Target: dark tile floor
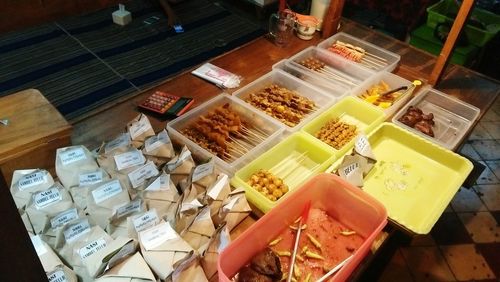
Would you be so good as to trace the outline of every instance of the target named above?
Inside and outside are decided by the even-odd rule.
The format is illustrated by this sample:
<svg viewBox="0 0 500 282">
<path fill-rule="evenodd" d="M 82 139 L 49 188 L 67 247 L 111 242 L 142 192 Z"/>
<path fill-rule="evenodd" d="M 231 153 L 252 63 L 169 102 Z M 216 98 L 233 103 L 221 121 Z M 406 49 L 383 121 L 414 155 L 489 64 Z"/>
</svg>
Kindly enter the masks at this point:
<svg viewBox="0 0 500 282">
<path fill-rule="evenodd" d="M 378 281 L 500 281 L 500 98 L 495 103 L 479 122 L 460 152 L 487 166 L 471 190 L 462 186 L 446 210 L 428 235 L 415 237 L 409 246 L 399 248 L 396 252 L 380 277 Z"/>
</svg>

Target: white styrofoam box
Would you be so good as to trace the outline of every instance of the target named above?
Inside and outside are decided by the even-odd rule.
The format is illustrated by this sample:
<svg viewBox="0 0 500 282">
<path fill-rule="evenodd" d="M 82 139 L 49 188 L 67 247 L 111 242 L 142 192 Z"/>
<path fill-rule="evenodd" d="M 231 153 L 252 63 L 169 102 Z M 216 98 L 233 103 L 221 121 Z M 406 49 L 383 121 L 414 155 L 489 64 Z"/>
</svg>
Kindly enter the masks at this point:
<svg viewBox="0 0 500 282">
<path fill-rule="evenodd" d="M 193 109 L 181 116 L 171 121 L 167 124 L 167 129 L 173 141 L 178 142 L 182 144 L 186 144 L 193 154 L 202 155 L 213 155 L 216 164 L 225 172 L 232 175 L 236 171 L 244 165 L 278 142 L 280 137 L 285 129 L 282 125 L 270 117 L 254 109 L 250 106 L 240 100 L 225 94 L 221 94 Z M 225 161 L 209 151 L 203 148 L 181 133 L 183 129 L 196 122 L 198 118 L 204 115 L 218 107 L 229 103 L 232 110 L 238 113 L 241 119 L 264 133 L 267 137 L 261 142 L 246 152 L 238 158 L 229 162 Z"/>
<path fill-rule="evenodd" d="M 357 90 L 352 92 L 352 95 L 361 99 L 363 98 L 358 97 L 363 94 L 373 86 L 380 83 L 382 81 L 389 85 L 389 90 L 395 89 L 402 86 L 408 86 L 408 90 L 404 90 L 398 91 L 404 94 L 395 103 L 388 108 L 384 109 L 381 108 L 387 116 L 390 116 L 396 112 L 400 108 L 411 98 L 414 88 L 412 82 L 390 72 L 383 71 L 376 74 L 364 82 Z M 366 101 L 364 101 L 367 103 L 372 104 Z"/>
<path fill-rule="evenodd" d="M 454 150 L 458 144 L 473 125 L 480 113 L 479 109 L 454 97 L 448 95 L 429 86 L 425 86 L 417 93 L 414 98 L 393 117 L 392 122 L 399 126 L 411 131 L 448 149 Z M 434 125 L 433 127 L 434 137 L 425 134 L 400 122 L 398 119 L 402 117 L 410 106 L 414 106 L 422 110 L 424 114 L 432 113 L 434 117 Z"/>
<path fill-rule="evenodd" d="M 335 84 L 327 80 L 319 78 L 312 73 L 305 71 L 294 66 L 290 64 L 287 64 L 287 60 L 283 59 L 277 63 L 272 66 L 273 69 L 280 69 L 300 79 L 306 83 L 314 86 L 324 91 L 325 93 L 334 97 L 338 100 L 350 94 L 350 89 L 339 84 Z"/>
<path fill-rule="evenodd" d="M 311 46 L 291 57 L 286 63 L 287 64 L 293 66 L 314 76 L 349 89 L 353 91 L 365 81 L 376 73 L 373 71 L 360 66 L 356 63 L 348 60 L 339 56 L 336 56 L 330 52 L 317 47 Z M 299 62 L 308 58 L 316 58 L 324 63 L 329 72 L 334 73 L 336 77 L 327 74 L 312 70 L 301 65 Z"/>
<path fill-rule="evenodd" d="M 381 71 L 385 70 L 390 72 L 395 69 L 401 57 L 400 55 L 393 53 L 373 44 L 360 39 L 343 32 L 339 32 L 318 44 L 318 47 L 327 50 L 331 46 L 338 40 L 342 42 L 350 44 L 357 47 L 360 47 L 370 54 L 377 57 L 373 59 L 367 58 L 367 59 L 372 61 L 379 60 L 376 58 L 381 58 L 385 61 L 384 65 L 375 66 L 375 64 L 371 63 L 366 64 L 358 63 L 357 64 L 369 69 L 377 71 Z M 330 51 L 329 52 L 335 55 L 340 57 L 342 56 Z"/>
<path fill-rule="evenodd" d="M 286 127 L 287 131 L 293 132 L 297 131 L 305 124 L 335 103 L 337 99 L 335 97 L 328 95 L 318 88 L 306 83 L 292 75 L 285 72 L 283 70 L 275 69 L 259 78 L 233 93 L 233 96 L 244 101 L 251 94 L 259 91 L 272 84 L 275 84 L 279 86 L 295 92 L 299 95 L 315 102 L 316 110 L 310 113 L 306 116 L 296 125 L 292 127 L 288 126 L 277 119 L 274 119 Z M 248 104 L 248 105 L 265 114 L 265 112 Z"/>
</svg>

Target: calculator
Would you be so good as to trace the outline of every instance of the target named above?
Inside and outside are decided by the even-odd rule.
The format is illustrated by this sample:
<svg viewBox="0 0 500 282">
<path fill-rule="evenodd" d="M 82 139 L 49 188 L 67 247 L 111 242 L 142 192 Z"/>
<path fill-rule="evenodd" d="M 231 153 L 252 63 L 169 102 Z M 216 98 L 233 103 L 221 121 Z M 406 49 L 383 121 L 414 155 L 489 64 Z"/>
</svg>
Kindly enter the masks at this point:
<svg viewBox="0 0 500 282">
<path fill-rule="evenodd" d="M 182 114 L 194 103 L 194 99 L 186 97 L 181 97 L 177 96 L 161 91 L 155 91 L 154 93 L 139 105 L 139 108 L 161 115 L 164 115 L 172 117 L 176 117 Z"/>
</svg>

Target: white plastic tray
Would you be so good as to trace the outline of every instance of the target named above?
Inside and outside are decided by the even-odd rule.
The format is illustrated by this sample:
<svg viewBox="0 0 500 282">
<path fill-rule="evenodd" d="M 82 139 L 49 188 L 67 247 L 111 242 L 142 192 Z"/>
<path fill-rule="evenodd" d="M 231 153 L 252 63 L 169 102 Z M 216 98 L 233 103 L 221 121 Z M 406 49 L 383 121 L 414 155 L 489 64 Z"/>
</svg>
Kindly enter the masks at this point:
<svg viewBox="0 0 500 282">
<path fill-rule="evenodd" d="M 357 89 L 356 92 L 352 92 L 353 96 L 357 97 L 367 103 L 372 104 L 363 100 L 360 96 L 373 86 L 380 83 L 382 81 L 389 85 L 389 90 L 391 90 L 403 86 L 407 86 L 409 87 L 413 85 L 410 81 L 389 72 L 384 71 L 376 74 L 364 82 L 362 86 Z M 387 116 L 391 116 L 393 114 L 406 103 L 411 97 L 414 88 L 407 90 L 403 90 L 399 91 L 404 95 L 398 99 L 395 103 L 388 108 L 385 109 L 381 108 Z"/>
<path fill-rule="evenodd" d="M 232 174 L 244 165 L 254 159 L 269 148 L 275 145 L 279 140 L 285 128 L 279 123 L 270 117 L 255 110 L 245 103 L 237 99 L 225 94 L 221 94 L 204 103 L 183 115 L 171 121 L 167 125 L 167 129 L 173 140 L 182 144 L 186 144 L 193 154 L 210 155 L 214 157 L 216 164 L 225 172 Z M 230 104 L 232 110 L 236 111 L 242 119 L 248 122 L 261 131 L 266 133 L 268 137 L 263 141 L 248 151 L 240 157 L 230 162 L 227 162 L 209 151 L 203 148 L 181 133 L 181 131 L 192 123 L 196 122 L 197 118 L 226 103 Z"/>
<path fill-rule="evenodd" d="M 288 126 L 277 119 L 274 119 L 286 127 L 287 131 L 292 132 L 298 131 L 302 126 L 319 114 L 324 111 L 336 102 L 337 98 L 326 94 L 320 89 L 304 82 L 296 77 L 278 69 L 275 69 L 259 78 L 233 93 L 233 96 L 244 101 L 251 93 L 255 93 L 272 84 L 276 84 L 289 90 L 294 91 L 299 95 L 313 101 L 316 106 L 316 110 L 310 113 L 306 116 L 296 125 L 292 127 Z M 267 115 L 265 112 L 248 104 L 251 107 Z M 273 119 L 275 118 L 269 115 Z"/>
<path fill-rule="evenodd" d="M 375 72 L 366 68 L 361 67 L 356 63 L 348 60 L 339 56 L 336 56 L 330 52 L 317 47 L 311 46 L 291 57 L 286 63 L 287 64 L 295 67 L 321 79 L 329 81 L 334 84 L 343 86 L 354 91 L 358 87 L 369 78 L 375 74 Z M 299 61 L 312 57 L 320 60 L 334 73 L 344 78 L 342 79 L 335 79 L 330 76 L 309 69 L 299 64 Z"/>
<path fill-rule="evenodd" d="M 383 66 L 373 67 L 369 67 L 365 65 L 360 63 L 355 63 L 370 70 L 379 71 L 385 70 L 390 72 L 395 69 L 401 57 L 400 55 L 390 52 L 380 47 L 373 44 L 360 39 L 343 32 L 340 32 L 325 40 L 318 44 L 318 47 L 327 50 L 332 44 L 338 40 L 362 48 L 367 52 L 376 56 L 382 58 L 386 60 L 386 64 Z M 333 55 L 341 57 L 340 55 L 334 53 L 329 51 Z"/>
<path fill-rule="evenodd" d="M 404 128 L 447 148 L 453 150 L 472 126 L 479 115 L 480 110 L 475 107 L 428 86 L 426 86 L 417 93 L 414 98 L 393 117 L 392 122 L 399 126 Z M 435 125 L 433 127 L 434 137 L 429 136 L 398 121 L 401 116 L 403 116 L 409 106 L 415 106 L 423 111 L 424 114 L 433 113 Z"/>
</svg>

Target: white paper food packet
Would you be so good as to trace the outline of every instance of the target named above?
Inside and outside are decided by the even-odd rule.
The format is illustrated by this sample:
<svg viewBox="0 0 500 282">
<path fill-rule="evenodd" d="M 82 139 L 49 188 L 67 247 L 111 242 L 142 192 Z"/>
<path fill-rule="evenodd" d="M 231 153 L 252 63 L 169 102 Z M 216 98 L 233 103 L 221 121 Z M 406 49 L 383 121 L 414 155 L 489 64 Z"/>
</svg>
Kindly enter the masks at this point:
<svg viewBox="0 0 500 282">
<path fill-rule="evenodd" d="M 24 209 L 26 205 L 30 200 L 32 194 L 47 189 L 53 185 L 54 181 L 51 175 L 47 170 L 39 169 L 29 169 L 25 170 L 18 170 L 14 171 L 12 179 L 11 184 L 10 190 L 13 198 L 18 209 Z"/>
<path fill-rule="evenodd" d="M 130 136 L 132 141 L 132 145 L 136 148 L 138 148 L 142 146 L 146 138 L 155 135 L 154 131 L 149 120 L 146 115 L 140 114 L 135 118 L 127 124 L 127 130 Z"/>
<path fill-rule="evenodd" d="M 79 185 L 79 176 L 81 172 L 92 171 L 97 170 L 98 166 L 93 156 L 89 150 L 84 146 L 73 146 L 62 148 L 57 149 L 56 154 L 56 164 L 55 162 L 56 173 L 60 181 L 64 187 L 68 188 Z"/>
<path fill-rule="evenodd" d="M 87 208 L 87 203 L 88 189 L 94 185 L 110 179 L 110 177 L 106 171 L 100 168 L 92 171 L 85 172 L 81 172 L 79 176 L 79 186 L 71 187 L 69 190 L 75 204 L 79 209 L 84 210 Z"/>
<path fill-rule="evenodd" d="M 164 129 L 157 134 L 153 136 L 147 137 L 144 143 L 142 150 L 143 154 L 145 155 L 147 159 L 153 161 L 157 165 L 162 165 L 168 161 L 175 156 L 175 152 L 171 141 L 167 131 Z"/>
</svg>

